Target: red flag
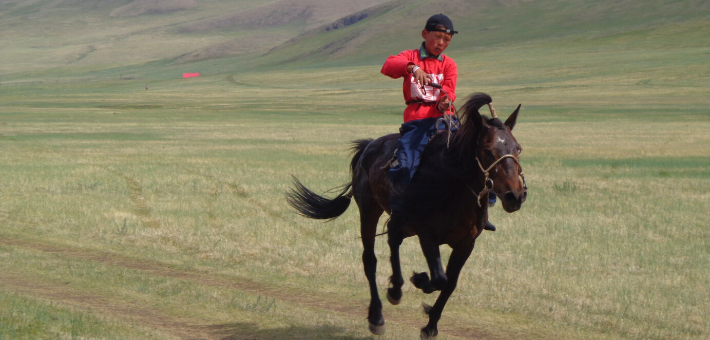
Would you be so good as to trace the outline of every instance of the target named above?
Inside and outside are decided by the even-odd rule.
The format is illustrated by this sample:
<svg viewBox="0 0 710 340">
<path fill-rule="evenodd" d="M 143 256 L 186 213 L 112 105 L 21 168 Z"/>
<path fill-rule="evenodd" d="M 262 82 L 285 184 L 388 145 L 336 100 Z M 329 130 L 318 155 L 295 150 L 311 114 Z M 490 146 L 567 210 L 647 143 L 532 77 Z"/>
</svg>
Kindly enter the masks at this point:
<svg viewBox="0 0 710 340">
<path fill-rule="evenodd" d="M 183 78 L 199 77 L 199 73 L 183 73 Z"/>
</svg>

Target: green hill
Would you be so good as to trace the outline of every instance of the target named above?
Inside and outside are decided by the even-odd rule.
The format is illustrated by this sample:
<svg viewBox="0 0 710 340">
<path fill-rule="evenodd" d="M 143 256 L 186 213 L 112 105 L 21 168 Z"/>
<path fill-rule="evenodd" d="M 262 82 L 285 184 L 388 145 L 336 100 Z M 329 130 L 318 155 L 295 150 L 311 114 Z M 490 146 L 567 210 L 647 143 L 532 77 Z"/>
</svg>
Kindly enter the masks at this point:
<svg viewBox="0 0 710 340">
<path fill-rule="evenodd" d="M 434 12 L 450 14 L 459 33 L 447 52 L 463 65 L 476 63 L 476 54 L 493 49 L 520 52 L 519 48 L 555 53 L 557 48 L 594 53 L 599 51 L 662 50 L 710 47 L 710 2 L 701 0 L 685 1 L 639 1 L 543 0 L 530 1 L 518 0 L 456 0 L 447 2 L 367 0 L 338 1 L 316 0 L 229 1 L 221 0 L 142 0 L 128 1 L 86 0 L 1 0 L 0 5 L 0 75 L 4 81 L 66 76 L 118 76 L 160 78 L 181 70 L 199 71 L 207 74 L 244 72 L 248 70 L 380 64 L 387 55 L 419 45 L 419 32 L 425 19 Z"/>
<path fill-rule="evenodd" d="M 89 0 L 31 0 L 25 1 L 3 0 L 0 4 L 0 74 L 9 80 L 11 74 L 21 73 L 26 77 L 33 75 L 25 72 L 69 67 L 79 72 L 159 61 L 178 63 L 222 57 L 238 57 L 258 55 L 310 29 L 386 1 L 382 0 L 354 0 L 346 2 L 277 0 L 267 1 L 242 0 L 236 1 L 214 0 L 197 1 L 189 0 L 146 0 L 124 1 Z"/>
<path fill-rule="evenodd" d="M 369 61 L 403 49 L 416 47 L 420 40 L 419 33 L 427 17 L 433 13 L 444 12 L 452 18 L 459 33 L 447 53 L 460 54 L 481 49 L 506 46 L 561 44 L 593 48 L 663 48 L 708 46 L 710 39 L 710 3 L 706 1 L 591 1 L 587 0 L 565 1 L 546 0 L 538 1 L 470 1 L 458 0 L 448 2 L 444 5 L 427 1 L 395 1 L 382 6 L 384 10 L 355 24 L 338 30 L 315 29 L 286 43 L 266 54 L 276 60 L 295 60 L 316 58 L 320 61 L 344 60 L 348 62 Z"/>
</svg>

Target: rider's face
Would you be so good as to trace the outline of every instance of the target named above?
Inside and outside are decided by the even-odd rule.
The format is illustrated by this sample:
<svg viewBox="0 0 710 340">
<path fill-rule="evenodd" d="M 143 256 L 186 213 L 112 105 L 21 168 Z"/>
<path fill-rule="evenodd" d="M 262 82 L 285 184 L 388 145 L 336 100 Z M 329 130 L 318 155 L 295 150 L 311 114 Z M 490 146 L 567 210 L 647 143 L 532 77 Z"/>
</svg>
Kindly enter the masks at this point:
<svg viewBox="0 0 710 340">
<path fill-rule="evenodd" d="M 434 56 L 437 56 L 444 52 L 444 51 L 448 46 L 452 38 L 452 34 L 442 32 L 422 30 L 422 37 L 425 41 L 425 47 L 428 53 Z"/>
</svg>

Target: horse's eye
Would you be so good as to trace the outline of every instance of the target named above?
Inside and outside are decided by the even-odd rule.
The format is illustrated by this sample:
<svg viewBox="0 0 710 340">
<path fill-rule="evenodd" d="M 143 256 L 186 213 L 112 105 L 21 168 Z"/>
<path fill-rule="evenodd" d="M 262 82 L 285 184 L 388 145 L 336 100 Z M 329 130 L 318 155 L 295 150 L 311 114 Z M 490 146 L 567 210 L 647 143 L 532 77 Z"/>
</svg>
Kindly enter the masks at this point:
<svg viewBox="0 0 710 340">
<path fill-rule="evenodd" d="M 521 154 L 523 150 L 522 149 L 518 149 L 518 155 L 520 155 Z"/>
</svg>

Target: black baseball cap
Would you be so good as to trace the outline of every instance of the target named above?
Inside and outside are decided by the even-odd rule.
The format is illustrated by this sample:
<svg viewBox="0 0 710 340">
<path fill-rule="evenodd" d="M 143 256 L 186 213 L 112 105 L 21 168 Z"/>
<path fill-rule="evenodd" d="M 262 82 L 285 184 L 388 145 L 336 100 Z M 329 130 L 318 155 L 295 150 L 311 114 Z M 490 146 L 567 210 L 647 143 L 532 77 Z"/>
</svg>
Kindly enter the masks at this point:
<svg viewBox="0 0 710 340">
<path fill-rule="evenodd" d="M 452 21 L 446 15 L 442 14 L 437 14 L 430 17 L 427 21 L 425 26 L 425 30 L 429 31 L 442 32 L 448 33 L 453 35 L 458 33 L 458 31 L 455 31 Z M 444 27 L 444 29 L 438 28 L 439 24 Z"/>
</svg>

